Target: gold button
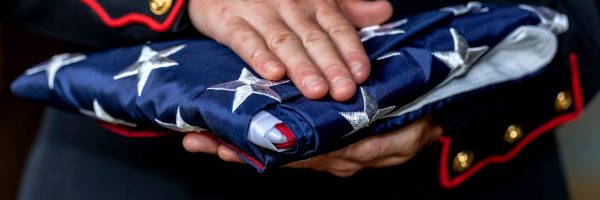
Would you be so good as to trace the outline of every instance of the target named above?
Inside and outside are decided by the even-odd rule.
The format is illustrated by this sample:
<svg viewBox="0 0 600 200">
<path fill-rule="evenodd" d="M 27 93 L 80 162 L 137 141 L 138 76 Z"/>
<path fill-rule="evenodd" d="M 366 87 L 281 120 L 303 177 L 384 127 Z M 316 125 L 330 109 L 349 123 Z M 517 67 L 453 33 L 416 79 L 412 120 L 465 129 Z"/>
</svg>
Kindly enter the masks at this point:
<svg viewBox="0 0 600 200">
<path fill-rule="evenodd" d="M 561 91 L 556 97 L 555 103 L 555 107 L 556 111 L 561 112 L 567 111 L 572 105 L 573 101 L 572 96 L 570 91 Z"/>
<path fill-rule="evenodd" d="M 169 11 L 172 5 L 172 1 L 174 0 L 149 0 L 149 2 L 150 10 L 156 15 L 162 15 Z"/>
<path fill-rule="evenodd" d="M 459 153 L 458 153 L 455 158 L 453 162 L 453 167 L 454 171 L 459 172 L 465 171 L 466 169 L 470 168 L 471 165 L 473 161 L 474 153 L 470 151 L 463 151 Z"/>
<path fill-rule="evenodd" d="M 507 129 L 505 133 L 504 140 L 509 143 L 512 143 L 516 141 L 522 137 L 523 133 L 523 132 L 520 126 L 516 125 L 510 125 Z"/>
</svg>

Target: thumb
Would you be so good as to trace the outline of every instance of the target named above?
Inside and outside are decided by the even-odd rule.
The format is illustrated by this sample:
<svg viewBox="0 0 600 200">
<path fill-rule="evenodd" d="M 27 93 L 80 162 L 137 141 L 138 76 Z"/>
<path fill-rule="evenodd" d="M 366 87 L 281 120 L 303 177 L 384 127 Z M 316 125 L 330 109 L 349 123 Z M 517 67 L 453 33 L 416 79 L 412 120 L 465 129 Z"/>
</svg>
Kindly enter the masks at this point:
<svg viewBox="0 0 600 200">
<path fill-rule="evenodd" d="M 380 24 L 388 20 L 392 16 L 393 12 L 393 8 L 390 2 L 383 0 L 374 1 L 356 0 L 345 0 L 340 2 L 340 6 L 343 13 L 348 20 L 355 26 L 359 28 Z"/>
</svg>

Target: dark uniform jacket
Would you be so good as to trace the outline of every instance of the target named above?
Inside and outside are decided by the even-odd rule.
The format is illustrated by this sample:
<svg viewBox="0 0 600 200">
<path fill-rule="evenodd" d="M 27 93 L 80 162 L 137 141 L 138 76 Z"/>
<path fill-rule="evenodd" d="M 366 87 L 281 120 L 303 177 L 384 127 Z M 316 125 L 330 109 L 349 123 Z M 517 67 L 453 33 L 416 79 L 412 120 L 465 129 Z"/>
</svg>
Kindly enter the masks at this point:
<svg viewBox="0 0 600 200">
<path fill-rule="evenodd" d="M 552 0 L 506 1 L 490 1 L 501 4 L 524 3 L 549 6 L 567 15 L 570 21 L 570 30 L 559 37 L 560 45 L 556 58 L 541 75 L 524 82 L 500 88 L 495 92 L 452 106 L 438 114 L 445 131 L 438 143 L 423 149 L 419 155 L 404 165 L 382 169 L 367 169 L 350 178 L 340 178 L 310 170 L 280 169 L 259 175 L 248 166 L 224 163 L 210 156 L 188 154 L 181 148 L 179 135 L 156 139 L 133 140 L 109 134 L 86 119 L 50 109 L 21 188 L 21 199 L 36 199 L 43 196 L 60 198 L 72 195 L 78 198 L 161 198 L 230 197 L 240 195 L 251 197 L 310 197 L 321 191 L 332 197 L 357 197 L 364 194 L 386 197 L 405 198 L 448 198 L 452 197 L 484 199 L 522 198 L 526 199 L 567 198 L 566 190 L 552 129 L 576 118 L 582 113 L 585 103 L 592 98 L 600 86 L 600 60 L 600 4 L 593 0 Z M 184 37 L 202 37 L 191 25 L 188 18 L 186 0 L 119 1 L 113 0 L 22 0 L 11 3 L 5 17 L 34 30 L 60 39 L 100 48 L 137 44 L 152 40 L 165 40 Z M 448 0 L 395 1 L 395 18 L 431 9 L 468 2 Z M 76 156 L 64 158 L 64 152 L 80 151 Z M 74 122 L 77 129 L 64 127 Z M 58 177 L 48 174 L 63 174 Z M 57 182 L 71 184 L 51 184 Z M 56 146 L 69 147 L 57 149 Z"/>
</svg>

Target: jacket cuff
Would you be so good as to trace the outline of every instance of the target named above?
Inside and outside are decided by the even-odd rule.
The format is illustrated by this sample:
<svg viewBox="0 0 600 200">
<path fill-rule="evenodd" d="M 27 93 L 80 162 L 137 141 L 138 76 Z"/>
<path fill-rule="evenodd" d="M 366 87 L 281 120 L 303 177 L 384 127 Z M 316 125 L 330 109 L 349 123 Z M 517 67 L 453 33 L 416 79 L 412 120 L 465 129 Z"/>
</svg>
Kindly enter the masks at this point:
<svg viewBox="0 0 600 200">
<path fill-rule="evenodd" d="M 449 121 L 444 122 L 447 128 L 446 135 L 438 139 L 442 146 L 440 159 L 439 180 L 442 187 L 448 189 L 457 187 L 483 169 L 491 165 L 509 162 L 531 143 L 544 134 L 563 124 L 576 119 L 582 114 L 584 105 L 580 82 L 577 55 L 571 52 L 568 59 L 554 59 L 558 60 L 568 60 L 568 63 L 554 63 L 550 65 L 559 65 L 542 72 L 548 75 L 541 75 L 539 79 L 534 78 L 523 87 L 516 85 L 509 87 L 483 99 L 477 99 L 480 105 L 474 107 L 485 106 L 479 113 L 472 115 L 473 110 L 465 111 L 454 110 L 447 113 L 453 113 Z M 468 102 L 469 106 L 465 105 L 456 107 L 472 107 L 477 102 Z M 570 77 L 564 75 L 567 68 L 569 65 Z M 473 120 L 464 122 L 466 117 Z M 470 116 L 461 116 L 461 114 Z"/>
<path fill-rule="evenodd" d="M 164 33 L 170 31 L 175 32 L 180 22 L 187 21 L 186 11 L 187 1 L 185 0 L 161 0 L 139 1 L 122 1 L 100 0 L 79 0 L 85 5 L 90 8 L 105 25 L 111 28 L 122 28 L 134 24 L 141 24 L 156 32 Z"/>
</svg>

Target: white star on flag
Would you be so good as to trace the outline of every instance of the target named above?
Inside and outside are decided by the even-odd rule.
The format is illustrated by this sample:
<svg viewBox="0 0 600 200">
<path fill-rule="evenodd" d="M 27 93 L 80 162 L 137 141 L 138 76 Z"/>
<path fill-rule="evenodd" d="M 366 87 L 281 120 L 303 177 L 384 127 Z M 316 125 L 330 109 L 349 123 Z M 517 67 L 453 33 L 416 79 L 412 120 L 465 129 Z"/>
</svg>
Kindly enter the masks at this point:
<svg viewBox="0 0 600 200">
<path fill-rule="evenodd" d="M 281 97 L 274 91 L 270 87 L 282 84 L 289 82 L 289 80 L 275 81 L 271 81 L 260 79 L 253 75 L 250 71 L 245 68 L 243 68 L 239 78 L 233 81 L 212 86 L 206 89 L 211 90 L 216 90 L 231 91 L 235 92 L 235 95 L 232 106 L 232 114 L 251 94 L 256 94 L 265 96 L 275 100 L 281 103 Z"/>
<path fill-rule="evenodd" d="M 48 81 L 48 85 L 49 89 L 53 89 L 56 74 L 62 67 L 78 62 L 85 60 L 86 56 L 82 54 L 78 53 L 70 54 L 72 53 L 64 53 L 66 54 L 61 54 L 53 56 L 47 63 L 30 69 L 26 70 L 25 74 L 30 75 L 38 73 L 42 71 L 46 71 Z"/>
<path fill-rule="evenodd" d="M 402 55 L 402 53 L 394 51 L 386 53 L 385 54 L 381 56 L 376 59 L 378 61 L 383 60 L 396 56 Z"/>
<path fill-rule="evenodd" d="M 468 2 L 466 6 L 464 5 L 453 6 L 449 7 L 441 8 L 440 11 L 444 11 L 451 12 L 455 15 L 453 16 L 458 16 L 473 12 L 473 13 L 477 13 L 488 12 L 490 8 L 484 7 L 481 6 L 483 5 L 479 2 Z"/>
<path fill-rule="evenodd" d="M 363 28 L 359 31 L 359 35 L 361 39 L 362 43 L 363 42 L 367 41 L 375 37 L 383 36 L 400 34 L 404 34 L 406 32 L 402 29 L 396 28 L 402 25 L 407 23 L 408 21 L 407 19 L 403 19 L 398 21 L 388 23 L 383 25 L 376 25 Z"/>
<path fill-rule="evenodd" d="M 179 64 L 175 61 L 170 59 L 167 57 L 179 51 L 185 47 L 185 45 L 179 45 L 174 47 L 168 48 L 157 52 L 153 50 L 148 46 L 143 46 L 139 57 L 137 61 L 121 72 L 112 78 L 115 80 L 135 75 L 138 75 L 138 81 L 137 88 L 138 96 L 141 96 L 143 90 L 145 86 L 152 71 L 159 68 L 164 68 L 174 66 Z"/>
<path fill-rule="evenodd" d="M 104 110 L 97 100 L 98 99 L 94 99 L 93 104 L 93 111 L 86 110 L 82 109 L 79 110 L 82 114 L 110 123 L 114 124 L 123 125 L 131 127 L 135 127 L 137 126 L 135 123 L 127 122 L 123 120 L 114 118 Z"/>
<path fill-rule="evenodd" d="M 206 131 L 206 129 L 190 125 L 186 122 L 184 120 L 181 116 L 180 110 L 181 106 L 178 106 L 176 115 L 175 124 L 168 123 L 160 121 L 159 119 L 155 119 L 155 123 L 156 121 L 162 127 L 181 132 L 199 132 Z"/>
<path fill-rule="evenodd" d="M 454 51 L 434 52 L 433 55 L 452 69 L 454 76 L 457 76 L 466 73 L 469 67 L 473 65 L 476 61 L 488 51 L 488 46 L 483 46 L 479 47 L 471 48 L 465 39 L 453 28 L 449 29 L 454 42 Z"/>
<path fill-rule="evenodd" d="M 341 137 L 344 138 L 367 126 L 373 122 L 378 120 L 382 118 L 386 115 L 392 112 L 397 106 L 391 106 L 383 109 L 379 109 L 377 102 L 373 99 L 363 87 L 360 88 L 363 100 L 363 111 L 359 112 L 340 112 L 339 114 L 343 116 L 353 127 L 353 131 Z"/>
</svg>

